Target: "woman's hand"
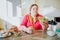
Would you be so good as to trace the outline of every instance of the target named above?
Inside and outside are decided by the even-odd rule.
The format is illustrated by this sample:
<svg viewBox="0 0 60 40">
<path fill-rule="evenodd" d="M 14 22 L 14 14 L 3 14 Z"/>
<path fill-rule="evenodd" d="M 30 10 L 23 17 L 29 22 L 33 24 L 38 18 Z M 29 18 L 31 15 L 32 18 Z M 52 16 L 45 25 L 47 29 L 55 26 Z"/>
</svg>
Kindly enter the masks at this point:
<svg viewBox="0 0 60 40">
<path fill-rule="evenodd" d="M 32 32 L 33 33 L 37 32 L 36 31 L 34 27 L 32 26 L 28 27 L 28 30 L 29 28 Z"/>
<path fill-rule="evenodd" d="M 48 20 L 46 19 L 44 23 L 43 21 L 43 25 L 44 27 L 45 25 L 44 30 L 47 30 L 48 26 L 49 28 L 48 24 Z"/>
</svg>

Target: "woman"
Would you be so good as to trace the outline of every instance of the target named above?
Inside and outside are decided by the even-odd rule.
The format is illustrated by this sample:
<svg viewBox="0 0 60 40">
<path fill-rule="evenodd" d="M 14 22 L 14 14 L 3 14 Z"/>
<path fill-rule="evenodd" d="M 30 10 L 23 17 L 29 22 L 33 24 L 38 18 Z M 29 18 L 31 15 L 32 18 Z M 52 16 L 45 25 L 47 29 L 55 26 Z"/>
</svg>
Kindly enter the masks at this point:
<svg viewBox="0 0 60 40">
<path fill-rule="evenodd" d="M 20 29 L 20 30 L 24 31 L 28 33 L 33 33 L 38 30 L 46 30 L 48 27 L 48 20 L 44 18 L 46 17 L 44 17 L 38 13 L 38 5 L 36 4 L 32 4 L 30 7 L 30 13 L 26 15 L 25 16 L 21 24 Z"/>
</svg>

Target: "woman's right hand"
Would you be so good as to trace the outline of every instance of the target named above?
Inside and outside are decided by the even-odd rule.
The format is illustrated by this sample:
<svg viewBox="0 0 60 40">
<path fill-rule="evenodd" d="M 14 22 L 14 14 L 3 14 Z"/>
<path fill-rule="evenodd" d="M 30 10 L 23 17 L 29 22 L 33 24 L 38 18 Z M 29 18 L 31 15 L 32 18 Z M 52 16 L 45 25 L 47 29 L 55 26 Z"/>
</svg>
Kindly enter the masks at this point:
<svg viewBox="0 0 60 40">
<path fill-rule="evenodd" d="M 31 26 L 27 28 L 33 32 L 31 33 L 35 33 L 36 31 L 34 27 L 32 26 Z"/>
</svg>

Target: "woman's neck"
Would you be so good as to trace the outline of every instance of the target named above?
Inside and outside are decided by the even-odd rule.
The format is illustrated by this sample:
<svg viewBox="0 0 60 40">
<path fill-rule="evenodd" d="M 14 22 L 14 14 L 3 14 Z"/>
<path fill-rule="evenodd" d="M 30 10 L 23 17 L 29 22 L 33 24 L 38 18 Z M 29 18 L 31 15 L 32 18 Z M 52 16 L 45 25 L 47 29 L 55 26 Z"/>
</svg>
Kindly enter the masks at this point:
<svg viewBox="0 0 60 40">
<path fill-rule="evenodd" d="M 29 14 L 29 18 L 30 22 L 33 22 L 32 20 L 34 20 L 34 22 L 39 18 L 37 18 L 38 16 L 38 14 L 34 16 L 35 15 Z"/>
<path fill-rule="evenodd" d="M 36 16 L 32 15 L 31 14 L 32 18 L 36 18 L 34 17 Z"/>
</svg>

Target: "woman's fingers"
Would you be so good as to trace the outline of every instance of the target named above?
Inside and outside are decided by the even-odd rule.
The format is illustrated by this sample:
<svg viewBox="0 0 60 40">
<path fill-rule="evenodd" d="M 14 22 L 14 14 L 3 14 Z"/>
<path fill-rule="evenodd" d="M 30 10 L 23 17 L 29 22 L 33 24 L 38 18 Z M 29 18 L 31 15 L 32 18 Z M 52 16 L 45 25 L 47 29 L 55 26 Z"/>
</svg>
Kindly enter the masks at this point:
<svg viewBox="0 0 60 40">
<path fill-rule="evenodd" d="M 29 28 L 32 32 L 33 33 L 37 32 L 36 31 L 34 27 L 32 26 L 29 27 Z"/>
</svg>

